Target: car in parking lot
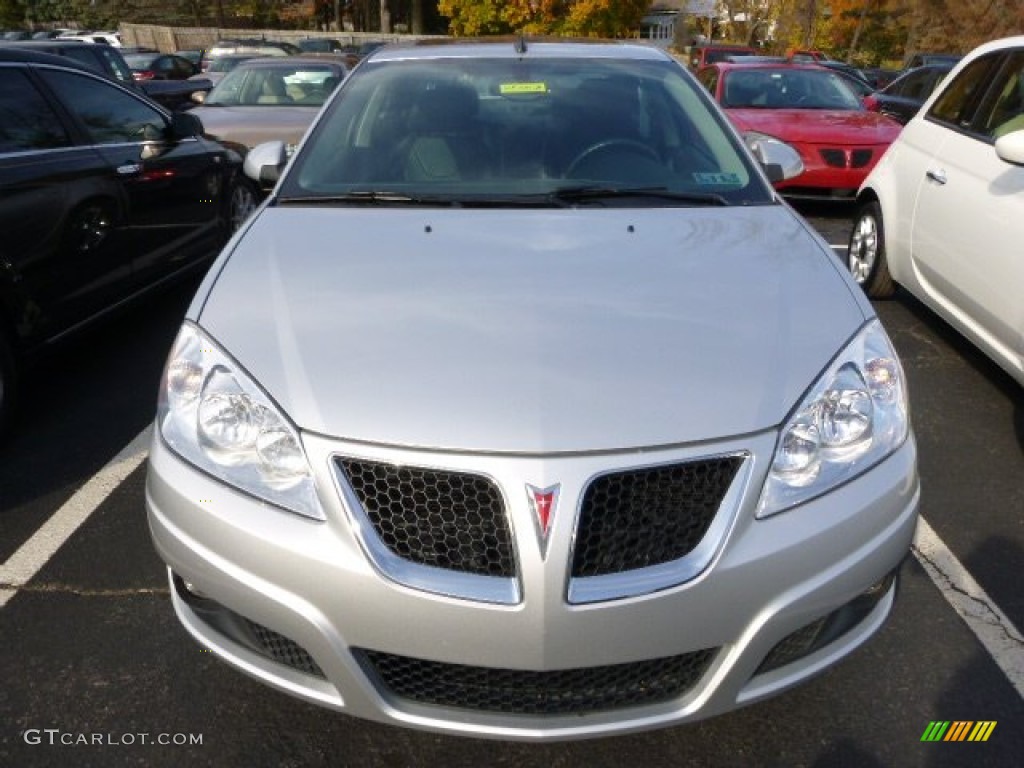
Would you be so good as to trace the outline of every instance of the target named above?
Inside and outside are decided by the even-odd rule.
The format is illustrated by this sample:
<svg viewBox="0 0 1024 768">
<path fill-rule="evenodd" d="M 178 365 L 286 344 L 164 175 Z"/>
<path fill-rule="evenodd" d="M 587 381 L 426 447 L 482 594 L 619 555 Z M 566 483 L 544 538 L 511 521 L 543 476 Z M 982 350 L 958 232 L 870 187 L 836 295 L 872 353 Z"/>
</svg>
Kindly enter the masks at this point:
<svg viewBox="0 0 1024 768">
<path fill-rule="evenodd" d="M 231 147 L 244 156 L 249 149 L 262 142 L 277 139 L 294 146 L 299 141 L 325 101 L 347 74 L 347 69 L 340 59 L 306 56 L 255 58 L 240 62 L 218 82 L 208 95 L 203 95 L 193 113 L 202 120 L 207 135 Z"/>
<path fill-rule="evenodd" d="M 765 141 L 781 141 L 798 151 L 804 167 L 802 174 L 777 183 L 777 188 L 789 197 L 852 198 L 861 182 L 900 132 L 899 124 L 885 116 L 867 110 L 843 74 L 813 64 L 724 62 L 705 67 L 696 75 L 719 102 L 749 144 Z"/>
<path fill-rule="evenodd" d="M 66 58 L 14 48 L 0 49 L 0 240 L 0 422 L 12 409 L 22 366 L 63 337 L 177 276 L 205 268 L 232 231 L 252 209 L 251 185 L 240 184 L 240 157 L 203 137 L 197 120 L 186 115 L 171 115 L 129 88 L 121 86 Z"/>
<path fill-rule="evenodd" d="M 848 266 L 857 281 L 874 299 L 892 296 L 898 284 L 925 303 L 1024 385 L 1024 249 L 1024 62 L 1024 35 L 993 42 L 976 49 L 952 71 L 905 128 L 891 150 L 867 178 L 858 195 L 858 212 L 849 243 Z"/>
<path fill-rule="evenodd" d="M 207 71 L 212 61 L 220 56 L 245 54 L 253 56 L 265 57 L 276 56 L 290 56 L 300 54 L 301 50 L 296 45 L 281 41 L 271 41 L 263 39 L 242 38 L 238 39 L 223 39 L 218 41 L 204 52 L 200 65 L 201 71 Z"/>
<path fill-rule="evenodd" d="M 191 80 L 207 79 L 212 85 L 216 85 L 224 76 L 242 62 L 253 58 L 257 58 L 257 54 L 226 54 L 215 57 L 209 61 L 207 69 L 190 77 Z"/>
<path fill-rule="evenodd" d="M 197 74 L 200 69 L 185 58 L 172 54 L 163 54 L 156 52 L 144 52 L 140 53 L 128 53 L 124 55 L 125 60 L 131 70 L 136 81 L 162 80 L 185 80 Z"/>
<path fill-rule="evenodd" d="M 719 43 L 706 43 L 692 46 L 688 55 L 689 67 L 695 72 L 710 64 L 747 56 L 756 56 L 760 51 L 750 46 L 741 44 Z"/>
<path fill-rule="evenodd" d="M 12 46 L 69 58 L 121 84 L 134 89 L 150 98 L 166 109 L 175 110 L 194 105 L 191 94 L 208 91 L 212 85 L 207 81 L 182 81 L 151 79 L 138 81 L 117 47 L 65 38 L 57 38 L 50 40 L 37 40 L 6 44 L 0 44 L 0 48 Z"/>
<path fill-rule="evenodd" d="M 917 112 L 928 97 L 955 65 L 946 63 L 924 65 L 907 71 L 883 88 L 865 97 L 864 102 L 865 107 L 888 116 L 905 125 Z"/>
<path fill-rule="evenodd" d="M 825 244 L 777 193 L 709 95 L 671 55 L 648 45 L 519 41 L 391 46 L 362 61 L 323 108 L 293 157 L 280 140 L 253 147 L 244 161 L 249 177 L 277 185 L 214 265 L 191 305 L 165 368 L 148 466 L 146 502 L 153 542 L 166 563 L 175 613 L 202 647 L 255 678 L 305 700 L 380 722 L 479 737 L 541 741 L 610 735 L 697 720 L 779 693 L 839 661 L 878 630 L 893 607 L 896 574 L 916 527 L 919 486 L 903 369 L 869 302 Z M 794 151 L 768 143 L 761 148 L 774 176 L 798 167 Z"/>
</svg>

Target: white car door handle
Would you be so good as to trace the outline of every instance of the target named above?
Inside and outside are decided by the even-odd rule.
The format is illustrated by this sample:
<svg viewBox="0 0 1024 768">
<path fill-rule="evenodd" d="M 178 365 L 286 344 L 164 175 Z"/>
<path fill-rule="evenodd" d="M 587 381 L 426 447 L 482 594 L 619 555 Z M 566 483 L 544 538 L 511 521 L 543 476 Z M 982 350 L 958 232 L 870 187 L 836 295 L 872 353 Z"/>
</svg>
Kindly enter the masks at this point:
<svg viewBox="0 0 1024 768">
<path fill-rule="evenodd" d="M 926 173 L 927 178 L 935 182 L 940 185 L 943 185 L 947 183 L 947 176 L 944 169 L 938 169 L 934 170 L 928 170 Z"/>
</svg>

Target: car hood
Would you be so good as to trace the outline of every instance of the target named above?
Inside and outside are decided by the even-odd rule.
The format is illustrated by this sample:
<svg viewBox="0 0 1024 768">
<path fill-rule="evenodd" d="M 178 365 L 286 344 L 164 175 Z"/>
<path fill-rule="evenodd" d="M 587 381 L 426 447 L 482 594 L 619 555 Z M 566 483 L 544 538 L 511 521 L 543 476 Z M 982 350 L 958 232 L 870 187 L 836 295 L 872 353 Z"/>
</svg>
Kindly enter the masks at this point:
<svg viewBox="0 0 1024 768">
<path fill-rule="evenodd" d="M 292 144 L 298 143 L 321 108 L 314 106 L 283 106 L 261 105 L 236 107 L 223 106 L 197 107 L 190 112 L 200 118 L 206 135 L 218 141 L 241 144 L 250 149 L 262 142 L 277 140 Z"/>
<path fill-rule="evenodd" d="M 727 109 L 727 114 L 739 131 L 755 130 L 791 142 L 815 144 L 838 142 L 857 145 L 887 144 L 892 142 L 900 132 L 901 126 L 896 122 L 878 113 L 868 111 L 791 109 Z"/>
<path fill-rule="evenodd" d="M 198 322 L 257 380 L 301 429 L 353 440 L 455 450 L 536 453 L 601 450 L 675 444 L 754 432 L 778 425 L 870 312 L 831 254 L 784 205 L 751 208 L 521 211 L 269 207 L 263 210 L 197 298 Z"/>
</svg>

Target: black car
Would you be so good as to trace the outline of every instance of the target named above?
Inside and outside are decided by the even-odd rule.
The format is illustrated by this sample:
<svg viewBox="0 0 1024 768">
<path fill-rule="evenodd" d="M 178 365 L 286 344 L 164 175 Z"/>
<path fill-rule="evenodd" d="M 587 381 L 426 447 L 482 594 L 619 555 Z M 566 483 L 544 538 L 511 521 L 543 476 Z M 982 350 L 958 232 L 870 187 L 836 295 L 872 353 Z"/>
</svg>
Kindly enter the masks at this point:
<svg viewBox="0 0 1024 768">
<path fill-rule="evenodd" d="M 110 79 L 139 91 L 168 109 L 174 110 L 193 107 L 192 94 L 201 91 L 208 92 L 213 86 L 209 81 L 181 81 L 159 80 L 137 81 L 119 49 L 106 45 L 67 39 L 3 42 L 0 47 L 15 46 L 30 50 L 69 58 Z"/>
<path fill-rule="evenodd" d="M 907 61 L 904 67 L 904 71 L 928 65 L 949 65 L 950 68 L 962 59 L 962 55 L 951 53 L 918 53 L 910 57 Z"/>
<path fill-rule="evenodd" d="M 918 111 L 922 105 L 952 68 L 954 64 L 948 62 L 921 66 L 906 72 L 882 89 L 864 98 L 864 105 L 870 110 L 882 113 L 905 125 Z"/>
<path fill-rule="evenodd" d="M 158 52 L 141 52 L 124 54 L 125 61 L 131 70 L 136 81 L 162 80 L 184 80 L 199 73 L 199 68 L 187 59 L 173 54 L 162 54 Z"/>
<path fill-rule="evenodd" d="M 203 137 L 200 120 L 187 113 L 170 114 L 129 88 L 117 84 L 68 59 L 16 48 L 0 48 L 0 245 L 0 423 L 10 410 L 22 366 L 57 340 L 169 280 L 204 268 L 254 207 L 253 187 L 240 173 L 240 158 L 228 149 Z"/>
</svg>

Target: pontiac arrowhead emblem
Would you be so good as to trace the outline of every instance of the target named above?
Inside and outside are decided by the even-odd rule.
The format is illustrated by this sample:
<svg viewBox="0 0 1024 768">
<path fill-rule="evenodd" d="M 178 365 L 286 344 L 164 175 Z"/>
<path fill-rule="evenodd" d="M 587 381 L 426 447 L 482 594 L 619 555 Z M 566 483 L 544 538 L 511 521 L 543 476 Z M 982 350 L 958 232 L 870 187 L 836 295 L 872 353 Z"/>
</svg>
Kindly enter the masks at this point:
<svg viewBox="0 0 1024 768">
<path fill-rule="evenodd" d="M 538 532 L 541 546 L 542 554 L 546 552 L 547 539 L 557 508 L 560 484 L 555 485 L 544 488 L 540 488 L 527 484 L 527 493 L 530 506 Z"/>
</svg>

